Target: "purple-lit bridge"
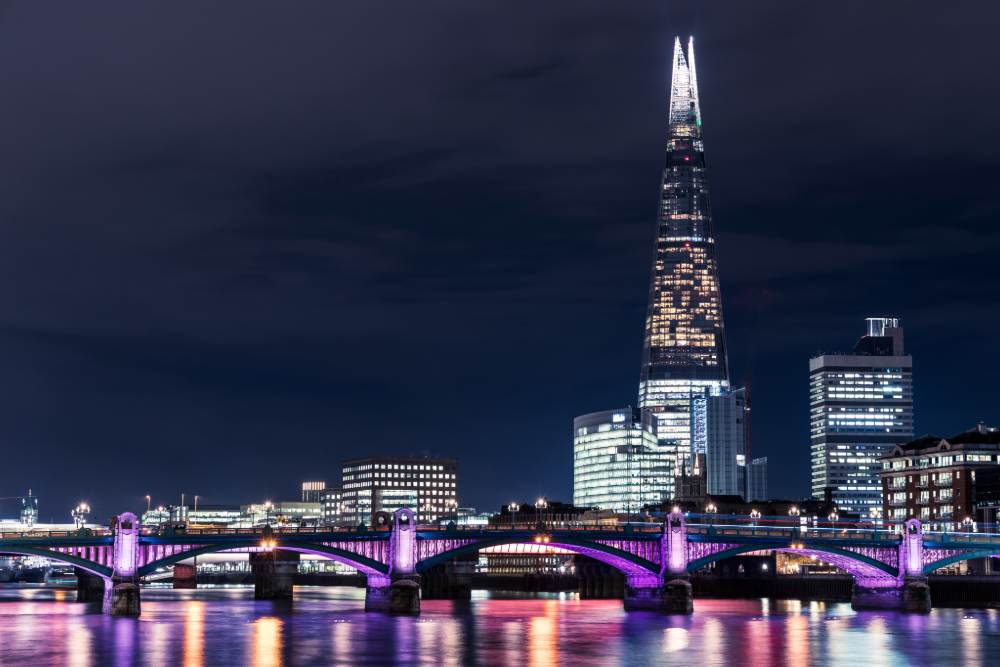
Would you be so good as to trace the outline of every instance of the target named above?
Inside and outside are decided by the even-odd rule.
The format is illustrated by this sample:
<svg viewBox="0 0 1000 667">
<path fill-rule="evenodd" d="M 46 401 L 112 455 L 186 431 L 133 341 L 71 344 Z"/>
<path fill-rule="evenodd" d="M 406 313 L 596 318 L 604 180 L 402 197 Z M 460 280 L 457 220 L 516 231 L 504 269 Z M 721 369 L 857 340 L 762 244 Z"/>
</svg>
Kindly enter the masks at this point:
<svg viewBox="0 0 1000 667">
<path fill-rule="evenodd" d="M 467 528 L 417 526 L 409 509 L 394 513 L 391 525 L 374 529 L 277 528 L 158 531 L 141 528 L 131 512 L 118 516 L 107 531 L 0 534 L 0 553 L 43 557 L 72 566 L 98 588 L 92 595 L 103 600 L 105 611 L 115 615 L 137 615 L 140 607 L 140 579 L 157 571 L 199 555 L 214 553 L 249 553 L 258 597 L 289 597 L 298 554 L 310 554 L 349 565 L 367 576 L 366 609 L 402 613 L 419 613 L 419 576 L 435 567 L 493 546 L 528 544 L 556 547 L 611 565 L 626 575 L 625 609 L 688 613 L 693 609 L 689 575 L 720 559 L 753 552 L 774 551 L 812 555 L 851 574 L 855 581 L 853 604 L 859 608 L 895 608 L 921 612 L 931 609 L 926 576 L 936 569 L 968 559 L 1000 556 L 1000 535 L 975 533 L 925 533 L 917 519 L 889 529 L 806 526 L 795 522 L 759 524 L 751 520 L 706 515 L 686 517 L 678 512 L 669 514 L 662 525 L 587 526 L 537 524 Z"/>
</svg>

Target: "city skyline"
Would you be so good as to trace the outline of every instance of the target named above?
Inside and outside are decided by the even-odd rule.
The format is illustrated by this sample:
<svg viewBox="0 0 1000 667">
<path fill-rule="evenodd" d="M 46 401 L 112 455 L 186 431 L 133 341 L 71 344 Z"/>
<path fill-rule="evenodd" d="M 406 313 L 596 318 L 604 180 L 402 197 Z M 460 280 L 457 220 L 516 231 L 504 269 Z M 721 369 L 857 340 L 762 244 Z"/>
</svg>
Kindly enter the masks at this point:
<svg viewBox="0 0 1000 667">
<path fill-rule="evenodd" d="M 238 31 L 228 10 L 209 8 L 194 26 L 178 8 L 67 8 L 59 23 L 30 3 L 3 10 L 0 73 L 5 85 L 0 261 L 7 271 L 0 298 L 2 497 L 35 492 L 41 520 L 64 519 L 81 499 L 100 517 L 185 493 L 215 503 L 294 498 L 304 478 L 335 479 L 343 459 L 428 453 L 462 462 L 461 503 L 492 508 L 514 498 L 572 498 L 572 463 L 565 438 L 575 415 L 625 404 L 634 394 L 648 293 L 651 232 L 674 34 L 696 35 L 703 112 L 707 126 L 732 386 L 748 385 L 754 401 L 753 455 L 769 457 L 771 495 L 802 498 L 810 493 L 808 358 L 849 349 L 861 318 L 891 313 L 907 325 L 907 349 L 918 360 L 914 434 L 959 432 L 980 421 L 996 423 L 998 359 L 990 352 L 1000 280 L 989 268 L 1000 243 L 993 192 L 1000 142 L 992 116 L 998 101 L 988 64 L 993 37 L 979 13 L 938 7 L 920 18 L 865 4 L 818 16 L 808 7 L 738 4 L 709 13 L 651 3 L 611 9 L 580 2 L 571 14 L 541 6 L 526 21 L 487 7 L 466 9 L 460 36 L 411 7 L 370 10 L 312 6 L 242 16 Z M 114 476 L 120 464 L 146 472 L 141 482 Z M 973 136 L 966 142 L 933 138 L 956 127 Z M 964 35 L 938 57 L 943 32 Z M 0 504 L 0 516 L 15 516 L 20 507 Z M 250 35 L 283 34 L 274 45 Z"/>
</svg>

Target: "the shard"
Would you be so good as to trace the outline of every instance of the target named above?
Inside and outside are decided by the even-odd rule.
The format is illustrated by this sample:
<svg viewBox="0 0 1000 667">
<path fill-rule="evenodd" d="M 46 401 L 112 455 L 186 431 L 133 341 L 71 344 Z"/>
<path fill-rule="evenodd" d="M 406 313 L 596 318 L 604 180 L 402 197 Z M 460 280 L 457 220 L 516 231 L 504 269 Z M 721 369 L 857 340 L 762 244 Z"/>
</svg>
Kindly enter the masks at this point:
<svg viewBox="0 0 1000 667">
<path fill-rule="evenodd" d="M 717 261 L 705 158 L 693 41 L 689 40 L 686 54 L 679 39 L 675 40 L 668 120 L 669 128 L 661 186 L 655 256 L 653 264 L 639 391 L 639 406 L 654 412 L 657 438 L 676 452 L 676 472 L 692 464 L 692 453 L 702 449 L 696 432 L 692 436 L 692 408 L 708 393 L 714 395 L 729 387 L 729 382 Z"/>
</svg>

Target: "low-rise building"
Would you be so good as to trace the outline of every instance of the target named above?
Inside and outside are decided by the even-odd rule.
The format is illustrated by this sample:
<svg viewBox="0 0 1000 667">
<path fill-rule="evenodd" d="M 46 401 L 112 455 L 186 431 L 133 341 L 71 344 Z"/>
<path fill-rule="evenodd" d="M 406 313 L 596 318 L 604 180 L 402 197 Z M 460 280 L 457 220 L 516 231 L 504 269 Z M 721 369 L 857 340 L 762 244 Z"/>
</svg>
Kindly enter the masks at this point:
<svg viewBox="0 0 1000 667">
<path fill-rule="evenodd" d="M 1000 429 L 979 424 L 975 428 L 948 438 L 930 435 L 894 447 L 883 457 L 881 475 L 884 518 L 893 521 L 902 521 L 911 518 L 918 518 L 932 529 L 957 529 L 976 520 L 975 513 L 977 471 L 1000 466 Z"/>
<path fill-rule="evenodd" d="M 344 461 L 342 470 L 341 521 L 350 526 L 371 525 L 376 513 L 391 513 L 399 509 L 408 508 L 415 511 L 417 523 L 435 523 L 443 518 L 454 517 L 458 508 L 457 493 L 457 460 L 448 458 L 394 457 L 376 457 Z"/>
<path fill-rule="evenodd" d="M 325 481 L 306 481 L 302 483 L 302 493 L 301 498 L 302 502 L 306 502 L 321 503 L 327 487 Z"/>
</svg>

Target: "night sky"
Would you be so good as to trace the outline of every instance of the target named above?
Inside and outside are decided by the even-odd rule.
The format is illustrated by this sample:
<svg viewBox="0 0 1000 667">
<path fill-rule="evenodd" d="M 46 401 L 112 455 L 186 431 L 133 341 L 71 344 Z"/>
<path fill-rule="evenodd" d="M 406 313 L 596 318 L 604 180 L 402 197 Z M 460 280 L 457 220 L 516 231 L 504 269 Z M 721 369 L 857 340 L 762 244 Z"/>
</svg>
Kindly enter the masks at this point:
<svg viewBox="0 0 1000 667">
<path fill-rule="evenodd" d="M 751 2 L 412 2 L 46 3 L 0 1 L 0 496 L 39 495 L 42 520 L 69 521 L 69 507 L 86 498 L 100 520 L 113 513 L 200 494 L 202 504 L 296 498 L 302 479 L 338 480 L 342 458 L 381 454 L 438 454 L 460 458 L 460 502 L 485 508 L 538 495 L 572 499 L 572 417 L 635 402 L 664 143 L 671 48 L 674 35 L 694 34 L 733 382 L 752 387 L 754 456 L 769 456 L 772 495 L 808 494 L 808 358 L 819 351 L 849 351 L 870 315 L 899 316 L 914 360 L 917 432 L 947 435 L 1000 418 L 996 340 L 1000 325 L 1000 150 L 999 11 L 993 3 Z"/>
</svg>

